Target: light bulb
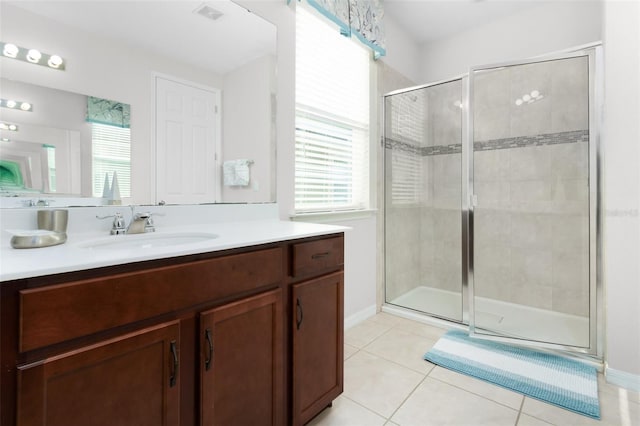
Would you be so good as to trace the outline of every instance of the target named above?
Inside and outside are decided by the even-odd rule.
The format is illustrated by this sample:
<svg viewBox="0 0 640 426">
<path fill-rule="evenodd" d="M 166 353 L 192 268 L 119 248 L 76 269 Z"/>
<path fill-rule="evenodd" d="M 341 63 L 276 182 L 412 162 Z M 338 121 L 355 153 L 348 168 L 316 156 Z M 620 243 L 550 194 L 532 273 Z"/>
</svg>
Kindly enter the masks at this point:
<svg viewBox="0 0 640 426">
<path fill-rule="evenodd" d="M 530 97 L 537 98 L 539 96 L 540 92 L 537 90 L 533 90 L 530 95 L 532 96 Z"/>
<path fill-rule="evenodd" d="M 42 55 L 38 50 L 34 49 L 30 49 L 27 54 L 26 59 L 30 62 L 34 63 L 38 63 L 42 56 Z"/>
<path fill-rule="evenodd" d="M 0 123 L 0 129 L 4 130 L 8 130 L 8 125 L 5 123 Z"/>
<path fill-rule="evenodd" d="M 6 102 L 6 106 L 10 108 L 15 108 L 16 104 L 17 104 L 16 101 L 11 100 L 7 100 Z"/>
<path fill-rule="evenodd" d="M 15 124 L 11 124 L 8 126 L 8 130 L 15 131 L 17 130 L 17 126 Z"/>
<path fill-rule="evenodd" d="M 3 55 L 12 58 L 16 58 L 17 55 L 19 51 L 19 49 L 16 45 L 8 43 L 9 44 L 5 44 L 3 51 Z"/>
<path fill-rule="evenodd" d="M 61 64 L 62 66 L 63 60 L 60 56 L 56 55 L 52 55 L 49 59 L 48 61 L 48 65 L 53 68 L 59 68 Z"/>
<path fill-rule="evenodd" d="M 516 105 L 518 106 L 522 105 L 523 102 L 522 99 L 517 99 L 515 102 Z"/>
<path fill-rule="evenodd" d="M 523 101 L 529 101 L 531 98 L 532 97 L 528 94 L 527 94 L 522 97 Z"/>
<path fill-rule="evenodd" d="M 0 139 L 4 142 L 8 142 L 11 140 L 7 138 L 5 138 Z"/>
<path fill-rule="evenodd" d="M 32 107 L 32 105 L 30 103 L 26 102 L 22 102 L 20 106 L 20 109 L 24 111 L 30 111 Z"/>
</svg>

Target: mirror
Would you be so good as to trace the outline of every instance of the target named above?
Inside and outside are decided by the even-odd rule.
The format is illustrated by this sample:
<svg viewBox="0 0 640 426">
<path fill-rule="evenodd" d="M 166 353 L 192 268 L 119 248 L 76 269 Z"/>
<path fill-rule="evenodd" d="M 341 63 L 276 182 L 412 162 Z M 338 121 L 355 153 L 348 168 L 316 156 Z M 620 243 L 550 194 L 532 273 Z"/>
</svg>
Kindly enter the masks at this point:
<svg viewBox="0 0 640 426">
<path fill-rule="evenodd" d="M 122 163 L 130 162 L 130 176 L 117 167 L 118 181 L 123 204 L 244 202 L 275 202 L 275 98 L 276 26 L 229 0 L 215 0 L 210 2 L 176 1 L 81 2 L 71 1 L 3 1 L 0 5 L 3 42 L 59 55 L 65 60 L 65 70 L 57 70 L 1 56 L 2 73 L 0 83 L 2 97 L 32 102 L 32 112 L 0 108 L 0 121 L 17 124 L 19 132 L 0 130 L 1 136 L 12 142 L 0 142 L 0 161 L 3 183 L 1 193 L 3 207 L 21 207 L 20 197 L 49 199 L 52 206 L 105 204 L 100 192 L 107 173 L 110 182 L 113 172 L 97 166 L 96 120 L 87 120 L 87 99 L 96 98 L 130 108 L 129 158 L 118 159 Z M 198 97 L 184 97 L 193 89 L 212 94 L 211 99 L 201 102 Z M 11 171 L 22 170 L 22 181 L 6 181 Z M 203 112 L 206 116 L 206 130 L 192 118 Z M 178 105 L 189 111 L 179 119 L 171 115 Z M 172 90 L 161 92 L 160 80 L 170 81 Z M 236 179 L 244 172 L 248 172 L 248 180 Z M 158 182 L 163 182 L 165 192 L 160 191 Z M 176 95 L 174 86 L 183 91 Z M 193 171 L 189 177 L 183 171 Z"/>
</svg>

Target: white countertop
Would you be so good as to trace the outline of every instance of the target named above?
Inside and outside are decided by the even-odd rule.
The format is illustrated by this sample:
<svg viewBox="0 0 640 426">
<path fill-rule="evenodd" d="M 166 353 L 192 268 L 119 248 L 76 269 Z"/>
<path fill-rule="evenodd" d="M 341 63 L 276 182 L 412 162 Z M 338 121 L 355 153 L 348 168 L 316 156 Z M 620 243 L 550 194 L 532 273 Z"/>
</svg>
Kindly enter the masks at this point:
<svg viewBox="0 0 640 426">
<path fill-rule="evenodd" d="M 149 234 L 115 236 L 94 233 L 88 234 L 77 233 L 69 235 L 66 243 L 56 246 L 32 249 L 14 249 L 4 244 L 0 249 L 0 281 L 6 281 L 129 263 L 231 249 L 300 238 L 344 232 L 349 228 L 340 226 L 284 221 L 270 219 L 233 222 L 222 222 L 189 226 L 158 228 L 153 235 L 158 236 L 165 234 L 217 234 L 216 238 L 198 242 L 167 246 L 138 248 L 90 248 L 85 246 L 93 241 L 102 241 L 124 237 L 131 239 L 139 235 L 144 236 Z"/>
</svg>

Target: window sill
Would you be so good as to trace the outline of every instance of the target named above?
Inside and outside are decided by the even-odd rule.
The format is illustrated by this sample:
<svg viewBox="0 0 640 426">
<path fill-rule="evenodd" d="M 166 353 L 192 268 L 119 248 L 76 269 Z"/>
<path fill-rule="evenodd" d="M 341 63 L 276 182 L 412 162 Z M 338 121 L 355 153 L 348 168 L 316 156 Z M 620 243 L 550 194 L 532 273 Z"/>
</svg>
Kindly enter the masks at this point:
<svg viewBox="0 0 640 426">
<path fill-rule="evenodd" d="M 371 218 L 377 215 L 377 209 L 364 209 L 360 210 L 336 211 L 300 213 L 295 213 L 289 216 L 292 221 L 326 223 L 339 222 L 349 220 L 357 220 Z"/>
</svg>

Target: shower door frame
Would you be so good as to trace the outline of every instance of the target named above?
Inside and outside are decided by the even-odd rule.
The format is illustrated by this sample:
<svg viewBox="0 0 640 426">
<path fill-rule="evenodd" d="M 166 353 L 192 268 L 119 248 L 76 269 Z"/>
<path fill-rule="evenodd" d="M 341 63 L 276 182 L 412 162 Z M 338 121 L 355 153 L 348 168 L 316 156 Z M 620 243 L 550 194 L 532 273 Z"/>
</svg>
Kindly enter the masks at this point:
<svg viewBox="0 0 640 426">
<path fill-rule="evenodd" d="M 468 121 L 468 105 L 467 101 L 468 91 L 468 74 L 466 73 L 454 77 L 433 82 L 395 90 L 382 95 L 381 106 L 382 125 L 381 130 L 382 167 L 383 175 L 382 183 L 383 191 L 382 201 L 384 206 L 383 235 L 383 270 L 384 278 L 383 282 L 384 298 L 383 306 L 388 305 L 387 298 L 387 271 L 386 260 L 387 240 L 386 242 L 387 222 L 386 199 L 388 191 L 386 183 L 386 154 L 386 97 L 426 89 L 444 84 L 460 81 L 461 87 L 461 101 L 462 105 L 461 112 L 461 191 L 462 195 L 460 207 L 462 216 L 461 241 L 461 250 L 465 252 L 465 246 L 468 242 L 468 237 L 465 233 L 464 204 L 464 159 L 463 155 L 466 142 Z M 458 325 L 466 325 L 465 318 L 468 318 L 468 287 L 465 279 L 466 269 L 465 256 L 461 260 L 462 269 L 461 290 L 461 321 L 434 313 L 419 311 L 412 308 L 396 305 L 403 309 L 420 312 L 439 320 Z"/>
<path fill-rule="evenodd" d="M 524 345 L 537 348 L 561 350 L 565 352 L 586 355 L 601 360 L 603 356 L 603 311 L 601 269 L 602 271 L 601 204 L 601 151 L 600 138 L 602 103 L 602 47 L 600 43 L 594 43 L 564 52 L 527 59 L 470 67 L 467 80 L 466 107 L 467 132 L 462 146 L 463 176 L 462 194 L 463 202 L 463 241 L 467 237 L 468 244 L 463 246 L 463 287 L 467 289 L 469 329 L 470 336 L 494 341 Z M 475 326 L 474 293 L 474 206 L 477 202 L 474 190 L 474 119 L 467 106 L 473 105 L 474 72 L 521 65 L 533 64 L 557 60 L 570 59 L 579 57 L 588 57 L 588 77 L 589 95 L 588 114 L 589 132 L 588 153 L 589 219 L 589 347 L 584 347 L 555 343 L 535 341 L 530 339 L 510 337 L 479 328 Z"/>
<path fill-rule="evenodd" d="M 545 349 L 558 350 L 581 357 L 586 357 L 600 363 L 604 353 L 604 310 L 602 274 L 602 181 L 601 161 L 602 155 L 600 137 L 602 122 L 603 100 L 603 69 L 602 42 L 596 42 L 562 51 L 525 60 L 520 60 L 470 67 L 468 73 L 426 84 L 409 87 L 389 92 L 382 96 L 382 135 L 381 139 L 383 179 L 382 179 L 384 211 L 383 232 L 384 239 L 383 252 L 386 253 L 386 198 L 387 194 L 386 173 L 386 150 L 385 146 L 386 128 L 385 106 L 386 97 L 460 80 L 462 85 L 461 186 L 461 250 L 462 278 L 461 283 L 462 321 L 458 321 L 431 313 L 419 311 L 425 315 L 443 321 L 455 327 L 468 327 L 470 334 L 476 337 L 507 343 L 513 343 Z M 472 73 L 476 70 L 528 64 L 588 56 L 589 88 L 589 147 L 588 151 L 589 165 L 589 341 L 589 348 L 511 338 L 499 335 L 490 336 L 477 333 L 473 317 L 474 310 L 473 265 L 474 244 L 473 231 L 473 187 L 473 116 L 469 113 L 472 102 L 473 84 Z M 386 259 L 382 266 L 384 277 L 384 306 L 390 306 L 387 301 Z M 403 310 L 416 310 L 399 306 Z"/>
</svg>

